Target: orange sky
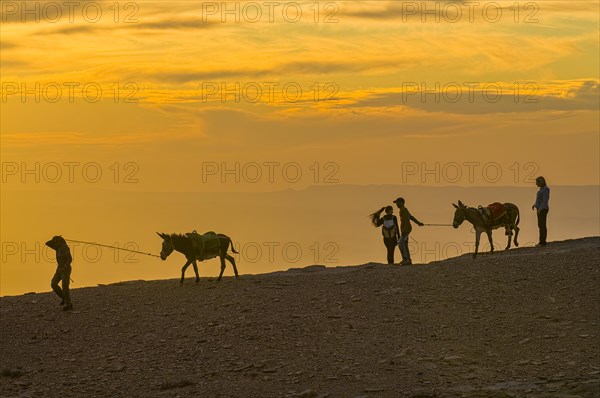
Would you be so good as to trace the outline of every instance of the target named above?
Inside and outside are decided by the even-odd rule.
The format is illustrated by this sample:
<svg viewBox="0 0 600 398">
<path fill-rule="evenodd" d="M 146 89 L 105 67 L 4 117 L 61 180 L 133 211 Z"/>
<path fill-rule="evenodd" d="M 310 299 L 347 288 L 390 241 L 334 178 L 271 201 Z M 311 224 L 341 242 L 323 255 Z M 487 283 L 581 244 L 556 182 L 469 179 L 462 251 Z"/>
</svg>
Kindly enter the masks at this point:
<svg viewBox="0 0 600 398">
<path fill-rule="evenodd" d="M 544 1 L 527 3 L 491 2 L 459 6 L 455 3 L 431 2 L 426 10 L 416 2 L 363 2 L 283 3 L 279 6 L 257 8 L 232 1 L 227 12 L 219 2 L 143 2 L 118 3 L 86 1 L 72 7 L 60 2 L 37 2 L 26 11 L 20 3 L 3 2 L 2 49 L 2 154 L 5 161 L 72 161 L 101 160 L 107 164 L 136 162 L 145 173 L 145 189 L 190 189 L 184 178 L 173 177 L 165 163 L 175 168 L 187 168 L 201 160 L 212 162 L 299 162 L 304 164 L 336 162 L 346 183 L 396 183 L 395 174 L 367 171 L 364 164 L 380 164 L 382 169 L 398 168 L 398 162 L 450 162 L 498 162 L 504 169 L 515 163 L 535 162 L 540 170 L 562 184 L 598 184 L 598 3 L 594 1 Z M 205 183 L 193 189 L 220 189 Z M 382 157 L 379 151 L 388 148 L 392 152 Z M 266 185 L 260 189 L 285 188 Z"/>
<path fill-rule="evenodd" d="M 219 2 L 161 1 L 110 2 L 85 0 L 70 6 L 68 2 L 26 2 L 1 2 L 1 116 L 2 198 L 9 194 L 14 207 L 1 207 L 3 212 L 26 213 L 25 198 L 51 202 L 56 193 L 112 195 L 117 197 L 126 192 L 263 192 L 337 184 L 399 184 L 466 187 L 531 186 L 533 177 L 542 174 L 554 185 L 599 185 L 599 6 L 597 1 L 467 2 L 424 2 L 370 1 L 284 2 L 272 7 L 260 2 Z M 2 219 L 2 242 L 26 239 L 16 218 Z M 45 232 L 53 233 L 50 219 L 38 221 Z M 109 233 L 100 225 L 98 241 Z M 94 211 L 82 202 L 80 211 Z"/>
</svg>

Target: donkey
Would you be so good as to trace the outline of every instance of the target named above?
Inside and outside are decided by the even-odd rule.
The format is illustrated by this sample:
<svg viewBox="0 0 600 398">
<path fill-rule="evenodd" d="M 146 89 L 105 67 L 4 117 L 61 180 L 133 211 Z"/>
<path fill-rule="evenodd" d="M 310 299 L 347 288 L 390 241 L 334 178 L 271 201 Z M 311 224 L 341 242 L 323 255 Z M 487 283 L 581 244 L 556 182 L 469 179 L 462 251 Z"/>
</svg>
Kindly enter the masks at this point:
<svg viewBox="0 0 600 398">
<path fill-rule="evenodd" d="M 160 259 L 165 260 L 175 250 L 185 255 L 187 261 L 182 267 L 180 284 L 183 284 L 186 270 L 192 263 L 196 278 L 194 283 L 198 284 L 200 279 L 196 259 L 197 253 L 191 240 L 188 236 L 179 234 L 166 234 L 156 232 L 163 239 L 162 248 L 160 255 Z M 221 268 L 218 281 L 220 281 L 226 266 L 225 258 L 232 264 L 236 279 L 239 277 L 238 272 L 234 258 L 227 253 L 230 243 L 233 253 L 238 253 L 234 248 L 230 237 L 223 234 L 216 234 L 219 237 L 220 247 L 218 255 L 221 263 Z"/>
<path fill-rule="evenodd" d="M 475 230 L 476 236 L 474 258 L 477 256 L 481 232 L 486 232 L 490 243 L 491 248 L 490 253 L 494 253 L 494 248 L 492 238 L 492 230 L 497 228 L 504 227 L 508 240 L 505 250 L 508 250 L 511 246 L 511 241 L 512 231 L 515 230 L 514 239 L 514 244 L 517 248 L 519 245 L 517 239 L 520 230 L 518 226 L 520 219 L 518 207 L 511 203 L 503 203 L 506 212 L 502 217 L 486 224 L 484 217 L 478 209 L 464 205 L 460 200 L 457 204 L 452 204 L 456 209 L 452 226 L 456 229 L 466 220 L 472 224 Z"/>
</svg>

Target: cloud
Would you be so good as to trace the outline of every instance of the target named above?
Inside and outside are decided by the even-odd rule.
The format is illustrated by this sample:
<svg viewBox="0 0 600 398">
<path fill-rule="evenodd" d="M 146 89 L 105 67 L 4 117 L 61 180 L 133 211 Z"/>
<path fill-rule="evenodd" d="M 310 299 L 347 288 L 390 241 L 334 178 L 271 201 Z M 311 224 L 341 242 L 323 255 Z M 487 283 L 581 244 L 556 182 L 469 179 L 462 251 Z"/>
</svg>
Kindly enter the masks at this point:
<svg viewBox="0 0 600 398">
<path fill-rule="evenodd" d="M 211 22 L 203 22 L 198 19 L 183 19 L 181 20 L 173 19 L 171 20 L 160 20 L 152 22 L 148 22 L 138 23 L 126 25 L 127 28 L 138 29 L 167 30 L 177 30 L 200 29 L 205 29 L 213 26 L 217 23 Z"/>
<path fill-rule="evenodd" d="M 168 30 L 179 30 L 206 29 L 214 25 L 214 23 L 204 23 L 196 19 L 182 19 L 180 20 L 175 19 L 171 20 L 159 20 L 151 22 L 124 23 L 116 24 L 97 24 L 83 23 L 64 25 L 66 24 L 59 24 L 50 29 L 43 29 L 36 33 L 38 35 L 71 34 L 101 34 L 104 32 L 114 32 L 120 30 L 153 30 L 157 31 Z"/>
<path fill-rule="evenodd" d="M 0 63 L 1 67 L 6 69 L 13 68 L 24 68 L 29 67 L 32 65 L 30 63 L 22 60 L 12 59 L 7 60 L 6 57 L 2 57 L 2 59 L 0 59 Z"/>
<path fill-rule="evenodd" d="M 514 24 L 515 17 L 518 23 L 542 23 L 542 19 L 553 18 L 562 14 L 568 9 L 571 16 L 577 16 L 584 19 L 590 19 L 590 12 L 594 7 L 597 11 L 597 3 L 586 1 L 551 1 L 520 3 L 506 3 L 485 1 L 478 2 L 459 0 L 415 1 L 401 1 L 390 1 L 377 3 L 360 1 L 344 3 L 339 10 L 339 19 L 346 17 L 379 21 L 400 21 L 404 23 L 419 22 L 431 24 L 438 23 L 492 23 L 505 22 Z M 494 20 L 498 18 L 496 22 L 489 22 Z M 519 7 L 518 12 L 515 5 Z"/>
<path fill-rule="evenodd" d="M 77 98 L 71 104 L 66 100 L 54 103 L 38 101 L 31 94 L 23 103 L 20 96 L 15 96 L 2 103 L 3 112 L 11 117 L 2 117 L 1 124 L 3 144 L 30 146 L 33 142 L 75 145 L 89 145 L 93 144 L 118 145 L 122 143 L 160 142 L 161 137 L 177 138 L 183 135 L 198 134 L 193 125 L 194 121 L 187 115 L 177 114 L 155 107 L 129 103 L 116 103 L 110 99 L 104 99 L 98 102 L 89 103 Z"/>
<path fill-rule="evenodd" d="M 391 66 L 389 61 L 373 61 L 369 62 L 351 61 L 346 62 L 338 61 L 323 61 L 315 60 L 314 62 L 300 61 L 285 62 L 280 64 L 274 64 L 267 68 L 252 68 L 197 70 L 190 68 L 182 69 L 164 68 L 153 71 L 139 70 L 131 70 L 127 73 L 133 78 L 158 82 L 178 84 L 230 79 L 246 79 L 268 78 L 278 80 L 283 76 L 295 77 L 300 76 L 313 76 L 313 78 L 324 75 L 333 75 L 343 73 L 362 73 Z M 232 85 L 236 81 L 231 81 Z"/>
<path fill-rule="evenodd" d="M 4 51 L 5 50 L 15 48 L 19 45 L 13 42 L 9 42 L 5 40 L 0 40 L 0 50 Z"/>
<path fill-rule="evenodd" d="M 444 90 L 444 85 L 410 83 L 405 85 L 403 90 L 381 93 L 375 93 L 349 104 L 341 104 L 334 106 L 340 108 L 368 108 L 405 107 L 422 110 L 428 112 L 438 112 L 464 114 L 512 113 L 534 112 L 544 110 L 557 110 L 561 111 L 578 110 L 596 110 L 600 108 L 600 94 L 598 81 L 575 82 L 572 87 L 564 87 L 564 95 L 558 95 L 541 92 L 540 87 L 535 83 L 514 83 L 510 84 L 490 83 L 481 84 L 477 86 L 454 83 Z"/>
<path fill-rule="evenodd" d="M 106 28 L 102 26 L 93 24 L 88 24 L 84 25 L 58 26 L 56 29 L 46 29 L 36 34 L 43 35 L 64 34 L 71 35 L 73 34 L 94 33 L 98 34 L 104 30 L 106 30 Z"/>
<path fill-rule="evenodd" d="M 237 78 L 256 78 L 266 76 L 269 72 L 269 70 L 251 69 L 241 69 L 237 70 L 231 69 L 220 69 L 222 70 L 200 71 L 159 71 L 142 74 L 134 74 L 137 76 L 151 81 L 167 83 L 184 83 L 208 81 L 216 79 Z"/>
<path fill-rule="evenodd" d="M 32 2 L 18 1 L 4 1 L 0 2 L 0 21 L 3 23 L 18 24 L 16 23 L 27 24 L 52 23 L 63 20 L 69 20 L 76 17 L 81 17 L 83 11 L 88 5 L 92 5 L 94 9 L 103 4 L 111 5 L 112 3 L 94 0 L 79 0 L 75 2 L 47 0 L 37 0 Z M 105 12 L 110 11 L 100 7 Z"/>
</svg>

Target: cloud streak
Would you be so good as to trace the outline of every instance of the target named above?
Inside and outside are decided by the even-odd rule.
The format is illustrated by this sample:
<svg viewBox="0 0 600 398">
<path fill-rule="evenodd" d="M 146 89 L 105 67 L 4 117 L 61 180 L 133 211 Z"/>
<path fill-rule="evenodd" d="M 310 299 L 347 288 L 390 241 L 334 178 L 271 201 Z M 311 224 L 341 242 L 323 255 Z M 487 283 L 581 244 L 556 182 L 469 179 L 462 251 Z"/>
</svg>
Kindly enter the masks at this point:
<svg viewBox="0 0 600 398">
<path fill-rule="evenodd" d="M 508 84 L 488 83 L 468 86 L 459 84 L 449 84 L 445 90 L 442 85 L 423 85 L 416 83 L 407 84 L 403 90 L 384 93 L 375 93 L 351 103 L 337 105 L 338 108 L 373 108 L 406 107 L 422 110 L 428 112 L 437 112 L 461 114 L 520 113 L 527 113 L 548 110 L 570 111 L 575 110 L 600 110 L 600 93 L 598 81 L 575 82 L 572 86 L 565 86 L 563 95 L 556 95 L 540 92 L 540 87 L 534 83 L 514 83 Z"/>
</svg>

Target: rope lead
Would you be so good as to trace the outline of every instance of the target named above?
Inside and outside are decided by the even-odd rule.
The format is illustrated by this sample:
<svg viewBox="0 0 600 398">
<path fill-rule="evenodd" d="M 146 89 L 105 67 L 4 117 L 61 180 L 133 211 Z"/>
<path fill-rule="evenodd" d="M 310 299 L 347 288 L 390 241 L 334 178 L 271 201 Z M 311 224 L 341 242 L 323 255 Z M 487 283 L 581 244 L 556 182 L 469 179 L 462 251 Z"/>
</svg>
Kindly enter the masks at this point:
<svg viewBox="0 0 600 398">
<path fill-rule="evenodd" d="M 69 242 L 73 242 L 92 245 L 110 248 L 113 249 L 131 252 L 134 253 L 146 255 L 160 258 L 160 256 L 158 255 L 127 249 L 108 245 L 100 244 L 94 242 L 78 241 L 80 240 L 65 239 L 65 241 Z"/>
</svg>

